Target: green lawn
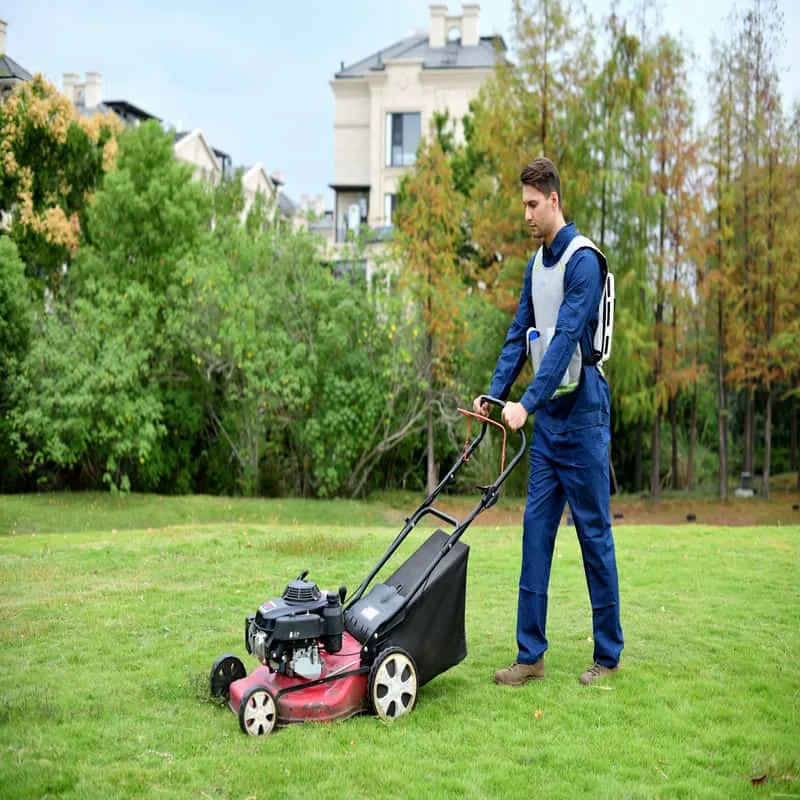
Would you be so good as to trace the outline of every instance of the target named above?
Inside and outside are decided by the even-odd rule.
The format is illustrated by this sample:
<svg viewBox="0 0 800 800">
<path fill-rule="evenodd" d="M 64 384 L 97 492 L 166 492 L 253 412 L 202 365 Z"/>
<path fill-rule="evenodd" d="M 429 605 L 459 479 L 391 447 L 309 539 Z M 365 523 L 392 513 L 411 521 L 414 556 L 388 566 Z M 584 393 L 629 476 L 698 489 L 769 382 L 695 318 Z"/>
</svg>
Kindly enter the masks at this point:
<svg viewBox="0 0 800 800">
<path fill-rule="evenodd" d="M 389 726 L 368 715 L 341 723 L 289 727 L 263 739 L 243 736 L 233 714 L 208 702 L 206 684 L 211 663 L 224 651 L 239 653 L 251 669 L 242 641 L 243 619 L 306 567 L 323 588 L 357 584 L 397 531 L 384 507 L 364 504 L 149 498 L 125 505 L 125 498 L 52 496 L 0 499 L 0 578 L 1 586 L 0 797 L 372 798 L 377 797 L 719 798 L 800 797 L 800 527 L 620 526 L 616 531 L 626 644 L 621 673 L 605 685 L 581 688 L 576 677 L 592 660 L 588 601 L 574 529 L 561 529 L 552 573 L 547 681 L 517 689 L 495 687 L 492 671 L 513 661 L 519 527 L 474 526 L 464 537 L 471 545 L 467 606 L 468 658 L 423 688 L 415 712 Z"/>
</svg>

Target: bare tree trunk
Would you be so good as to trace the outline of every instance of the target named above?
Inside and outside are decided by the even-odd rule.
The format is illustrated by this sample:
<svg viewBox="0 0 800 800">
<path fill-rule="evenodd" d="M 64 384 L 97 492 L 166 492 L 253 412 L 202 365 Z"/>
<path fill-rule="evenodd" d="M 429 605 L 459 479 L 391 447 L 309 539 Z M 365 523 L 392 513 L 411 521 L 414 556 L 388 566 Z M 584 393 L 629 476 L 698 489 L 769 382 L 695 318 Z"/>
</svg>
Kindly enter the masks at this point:
<svg viewBox="0 0 800 800">
<path fill-rule="evenodd" d="M 643 436 L 643 430 L 644 426 L 642 420 L 638 419 L 636 423 L 635 432 L 635 459 L 634 482 L 634 491 L 638 493 L 641 491 L 643 483 L 643 460 L 642 456 Z"/>
<path fill-rule="evenodd" d="M 697 415 L 698 393 L 698 385 L 696 380 L 693 385 L 693 390 L 691 404 L 689 439 L 687 462 L 687 488 L 692 491 L 695 487 L 695 467 L 697 436 Z"/>
<path fill-rule="evenodd" d="M 772 412 L 773 400 L 773 393 L 770 388 L 767 392 L 765 409 L 763 471 L 762 476 L 762 493 L 765 498 L 769 498 L 770 494 L 769 481 L 770 483 L 771 457 Z"/>
<path fill-rule="evenodd" d="M 427 489 L 428 493 L 432 492 L 438 483 L 437 472 L 435 460 L 434 443 L 433 408 L 433 376 L 432 361 L 433 357 L 431 336 L 429 334 L 427 343 L 428 355 L 427 406 Z"/>
<path fill-rule="evenodd" d="M 674 394 L 670 400 L 671 447 L 672 479 L 672 488 L 677 491 L 680 487 L 679 472 L 678 442 L 677 407 L 677 398 Z"/>
<path fill-rule="evenodd" d="M 660 410 L 657 410 L 653 424 L 652 433 L 652 451 L 651 455 L 652 459 L 650 497 L 653 502 L 658 503 L 660 500 L 660 436 L 661 414 Z"/>
<path fill-rule="evenodd" d="M 754 448 L 755 436 L 754 391 L 753 387 L 746 389 L 746 407 L 744 427 L 744 471 L 748 473 L 752 476 L 754 473 Z"/>
<path fill-rule="evenodd" d="M 797 489 L 800 490 L 800 464 L 798 464 L 798 404 L 796 398 L 792 398 L 791 424 L 790 437 L 790 469 L 797 472 Z"/>
<path fill-rule="evenodd" d="M 720 295 L 718 302 L 718 397 L 719 423 L 719 482 L 720 500 L 727 501 L 728 455 L 727 443 L 728 437 L 728 414 L 725 381 L 724 354 L 724 322 L 723 299 Z"/>
<path fill-rule="evenodd" d="M 428 394 L 427 423 L 427 489 L 428 493 L 432 492 L 438 483 L 437 472 L 435 460 L 434 447 L 433 414 L 433 410 L 432 387 L 428 387 Z"/>
</svg>

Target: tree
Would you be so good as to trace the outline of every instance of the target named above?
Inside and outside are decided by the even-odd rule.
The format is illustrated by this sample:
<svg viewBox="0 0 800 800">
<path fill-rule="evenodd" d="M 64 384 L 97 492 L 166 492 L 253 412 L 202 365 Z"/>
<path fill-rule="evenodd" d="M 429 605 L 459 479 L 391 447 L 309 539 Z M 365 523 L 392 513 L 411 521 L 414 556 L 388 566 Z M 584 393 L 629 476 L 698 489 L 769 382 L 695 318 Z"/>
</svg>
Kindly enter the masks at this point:
<svg viewBox="0 0 800 800">
<path fill-rule="evenodd" d="M 653 55 L 652 90 L 655 167 L 653 176 L 655 193 L 659 203 L 655 287 L 655 329 L 656 349 L 653 379 L 655 390 L 655 415 L 652 432 L 653 476 L 650 490 L 654 499 L 658 499 L 660 488 L 660 437 L 662 413 L 668 409 L 672 433 L 671 471 L 673 489 L 679 488 L 677 420 L 677 393 L 695 377 L 683 365 L 686 337 L 678 332 L 679 317 L 692 289 L 688 282 L 689 231 L 694 217 L 701 211 L 690 183 L 697 161 L 693 127 L 693 109 L 689 94 L 686 54 L 679 42 L 668 36 L 662 36 L 657 41 Z M 667 313 L 672 317 L 667 325 Z"/>
<path fill-rule="evenodd" d="M 89 118 L 79 117 L 73 105 L 39 74 L 30 81 L 21 83 L 0 107 L 0 210 L 11 216 L 12 236 L 17 244 L 29 277 L 35 280 L 39 288 L 57 292 L 64 274 L 62 267 L 70 262 L 85 233 L 87 211 L 93 194 L 102 181 L 104 174 L 114 167 L 117 151 L 116 137 L 121 127 L 115 115 L 95 115 Z"/>
<path fill-rule="evenodd" d="M 730 47 L 725 44 L 716 43 L 712 51 L 712 66 L 709 73 L 709 81 L 711 97 L 711 116 L 707 158 L 712 170 L 711 200 L 709 223 L 715 242 L 706 276 L 708 293 L 715 310 L 712 328 L 716 331 L 716 362 L 719 429 L 719 495 L 721 500 L 727 500 L 729 419 L 727 362 L 728 358 L 727 348 L 730 328 L 729 315 L 733 252 L 734 212 L 733 115 L 733 76 Z"/>
<path fill-rule="evenodd" d="M 585 212 L 592 223 L 602 249 L 609 254 L 616 281 L 616 318 L 613 357 L 607 366 L 609 380 L 614 388 L 615 464 L 625 463 L 628 452 L 633 452 L 634 487 L 637 491 L 641 486 L 643 428 L 652 417 L 653 405 L 651 379 L 654 345 L 651 331 L 648 232 L 656 218 L 657 204 L 651 185 L 650 107 L 648 103 L 650 60 L 638 37 L 630 33 L 624 20 L 612 14 L 607 25 L 611 33 L 609 52 L 599 72 L 589 85 L 587 94 L 592 110 L 588 147 L 582 154 L 585 172 L 591 176 L 589 198 L 583 201 Z M 635 436 L 624 435 L 632 423 Z"/>
<path fill-rule="evenodd" d="M 420 369 L 426 390 L 427 434 L 427 483 L 429 492 L 438 484 L 438 472 L 434 449 L 434 408 L 437 395 L 452 386 L 452 360 L 461 333 L 459 327 L 459 302 L 463 294 L 463 284 L 458 266 L 457 253 L 461 237 L 462 205 L 461 195 L 455 190 L 451 168 L 438 137 L 433 137 L 420 145 L 414 170 L 405 176 L 401 185 L 394 244 L 397 261 L 401 265 L 400 284 L 415 302 L 422 336 Z"/>
<path fill-rule="evenodd" d="M 13 488 L 16 460 L 13 455 L 9 417 L 12 406 L 10 398 L 11 387 L 20 373 L 20 367 L 29 350 L 32 327 L 31 301 L 23 265 L 14 243 L 7 236 L 0 236 L 0 477 L 0 491 Z"/>
<path fill-rule="evenodd" d="M 158 488 L 163 481 L 189 489 L 192 462 L 190 446 L 202 421 L 202 396 L 187 385 L 187 355 L 172 332 L 187 309 L 184 260 L 207 240 L 210 218 L 208 197 L 187 166 L 175 162 L 170 140 L 156 123 L 149 123 L 120 137 L 119 169 L 108 174 L 87 214 L 88 243 L 76 252 L 68 291 L 38 323 L 36 340 L 26 360 L 23 376 L 15 383 L 13 423 L 20 449 L 33 469 L 49 463 L 65 469 L 80 468 L 90 484 L 102 478 L 123 488 L 137 481 L 140 488 Z"/>
</svg>

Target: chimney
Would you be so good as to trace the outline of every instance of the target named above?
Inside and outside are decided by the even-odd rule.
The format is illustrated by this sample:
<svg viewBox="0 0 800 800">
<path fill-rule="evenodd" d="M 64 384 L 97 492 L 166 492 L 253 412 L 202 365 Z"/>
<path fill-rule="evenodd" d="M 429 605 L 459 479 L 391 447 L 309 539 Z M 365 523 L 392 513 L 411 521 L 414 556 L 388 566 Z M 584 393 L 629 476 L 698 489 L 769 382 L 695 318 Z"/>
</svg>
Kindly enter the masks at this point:
<svg viewBox="0 0 800 800">
<path fill-rule="evenodd" d="M 76 86 L 79 80 L 79 75 L 76 73 L 63 73 L 62 82 L 63 87 L 62 91 L 68 100 L 74 104 L 76 101 L 76 96 L 75 92 Z"/>
<path fill-rule="evenodd" d="M 6 55 L 7 39 L 7 21 L 0 19 L 0 56 Z"/>
<path fill-rule="evenodd" d="M 430 13 L 429 44 L 430 48 L 444 48 L 446 41 L 446 21 L 448 8 L 446 4 L 430 4 Z"/>
<path fill-rule="evenodd" d="M 85 103 L 86 109 L 92 109 L 98 106 L 102 101 L 102 75 L 97 72 L 86 72 Z"/>
<path fill-rule="evenodd" d="M 462 33 L 461 42 L 462 46 L 475 46 L 479 44 L 478 18 L 479 18 L 480 7 L 478 3 L 463 3 L 462 8 Z"/>
</svg>

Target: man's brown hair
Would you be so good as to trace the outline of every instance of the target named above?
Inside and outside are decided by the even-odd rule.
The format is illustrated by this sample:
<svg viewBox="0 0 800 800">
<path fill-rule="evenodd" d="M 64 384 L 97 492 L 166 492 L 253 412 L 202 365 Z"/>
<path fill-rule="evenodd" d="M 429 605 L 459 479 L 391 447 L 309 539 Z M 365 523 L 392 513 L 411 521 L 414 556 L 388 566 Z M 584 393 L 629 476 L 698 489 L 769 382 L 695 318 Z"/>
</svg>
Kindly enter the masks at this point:
<svg viewBox="0 0 800 800">
<path fill-rule="evenodd" d="M 538 157 L 522 169 L 520 176 L 521 183 L 535 188 L 547 197 L 553 192 L 557 192 L 559 207 L 562 206 L 561 197 L 560 176 L 554 163 L 546 157 Z"/>
</svg>

